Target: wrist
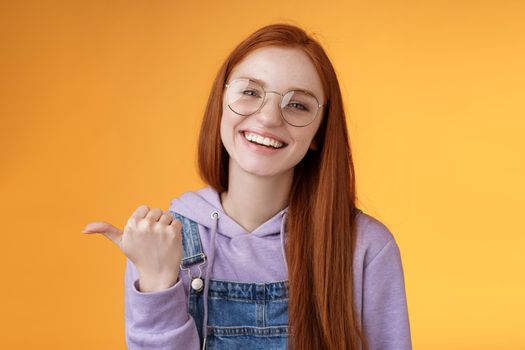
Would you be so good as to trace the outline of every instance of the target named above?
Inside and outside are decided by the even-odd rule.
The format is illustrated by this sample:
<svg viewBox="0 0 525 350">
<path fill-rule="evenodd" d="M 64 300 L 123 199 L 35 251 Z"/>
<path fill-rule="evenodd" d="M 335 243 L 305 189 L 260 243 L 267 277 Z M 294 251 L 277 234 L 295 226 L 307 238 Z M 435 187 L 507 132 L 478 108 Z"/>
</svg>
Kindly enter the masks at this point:
<svg viewBox="0 0 525 350">
<path fill-rule="evenodd" d="M 168 289 L 174 286 L 178 281 L 178 275 L 174 276 L 159 276 L 147 274 L 143 274 L 139 273 L 139 277 L 138 286 L 140 292 L 154 292 L 163 290 Z"/>
</svg>

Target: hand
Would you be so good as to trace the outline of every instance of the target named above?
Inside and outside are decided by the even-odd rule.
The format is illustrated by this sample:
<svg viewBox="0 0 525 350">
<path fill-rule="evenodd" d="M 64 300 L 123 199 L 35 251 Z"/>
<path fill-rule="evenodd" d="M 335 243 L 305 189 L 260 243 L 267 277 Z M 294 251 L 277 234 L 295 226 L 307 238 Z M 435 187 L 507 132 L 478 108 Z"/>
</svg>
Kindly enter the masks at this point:
<svg viewBox="0 0 525 350">
<path fill-rule="evenodd" d="M 156 208 L 150 210 L 148 206 L 142 204 L 134 212 L 129 219 L 123 231 L 109 223 L 101 221 L 89 223 L 84 229 L 82 233 L 101 233 L 117 245 L 136 267 L 140 276 L 140 291 L 145 292 L 161 290 L 173 286 L 177 281 L 179 273 L 179 267 L 182 257 L 182 244 L 181 229 L 182 225 L 179 220 L 174 220 L 172 214 Z"/>
</svg>

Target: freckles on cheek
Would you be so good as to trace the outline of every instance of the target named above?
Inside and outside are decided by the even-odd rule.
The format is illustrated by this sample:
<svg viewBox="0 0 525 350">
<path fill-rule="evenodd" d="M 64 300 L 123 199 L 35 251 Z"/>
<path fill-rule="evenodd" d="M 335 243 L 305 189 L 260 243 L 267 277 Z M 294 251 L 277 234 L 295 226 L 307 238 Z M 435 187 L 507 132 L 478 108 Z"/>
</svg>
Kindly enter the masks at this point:
<svg viewBox="0 0 525 350">
<path fill-rule="evenodd" d="M 228 129 L 225 124 L 224 121 L 221 121 L 220 128 L 220 135 L 221 141 L 223 145 L 228 142 Z"/>
<path fill-rule="evenodd" d="M 232 145 L 235 144 L 236 138 L 235 125 L 228 118 L 228 117 L 223 115 L 220 126 L 220 134 L 223 145 L 224 144 Z"/>
<path fill-rule="evenodd" d="M 299 136 L 294 138 L 296 143 L 301 144 L 309 144 L 313 138 L 306 136 Z"/>
</svg>

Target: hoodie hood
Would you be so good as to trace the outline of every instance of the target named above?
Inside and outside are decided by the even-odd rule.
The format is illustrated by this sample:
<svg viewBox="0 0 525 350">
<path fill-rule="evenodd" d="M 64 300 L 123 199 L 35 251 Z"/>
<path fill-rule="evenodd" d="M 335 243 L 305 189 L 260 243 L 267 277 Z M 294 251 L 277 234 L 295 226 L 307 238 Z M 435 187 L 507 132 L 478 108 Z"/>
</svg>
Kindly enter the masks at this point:
<svg viewBox="0 0 525 350">
<path fill-rule="evenodd" d="M 221 203 L 219 193 L 209 186 L 195 192 L 186 192 L 179 197 L 171 201 L 169 210 L 177 213 L 195 222 L 208 228 L 212 228 L 216 223 L 212 215 L 214 212 L 218 212 L 220 218 L 218 221 L 217 233 L 232 238 L 241 235 L 245 235 L 248 233 L 259 237 L 275 235 L 279 235 L 281 231 L 282 215 L 288 212 L 288 207 L 282 210 L 253 231 L 249 233 L 241 226 L 226 214 Z"/>
</svg>

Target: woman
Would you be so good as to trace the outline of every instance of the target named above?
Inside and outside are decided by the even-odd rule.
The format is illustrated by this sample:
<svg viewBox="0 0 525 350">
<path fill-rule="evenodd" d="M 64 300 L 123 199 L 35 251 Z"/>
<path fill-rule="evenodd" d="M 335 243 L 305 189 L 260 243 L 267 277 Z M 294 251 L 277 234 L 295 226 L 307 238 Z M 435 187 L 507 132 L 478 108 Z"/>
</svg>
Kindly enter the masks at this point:
<svg viewBox="0 0 525 350">
<path fill-rule="evenodd" d="M 120 247 L 128 258 L 125 279 L 125 305 L 126 339 L 129 349 L 197 349 L 202 346 L 212 349 L 280 349 L 288 346 L 297 349 L 411 349 L 411 343 L 402 266 L 398 247 L 391 233 L 382 223 L 356 208 L 354 172 L 340 90 L 333 66 L 320 45 L 296 26 L 278 24 L 261 28 L 238 45 L 222 65 L 213 84 L 201 128 L 199 144 L 199 167 L 201 177 L 209 186 L 196 192 L 188 192 L 172 201 L 168 212 L 140 205 L 129 219 L 124 231 L 104 222 L 90 223 L 83 232 L 102 232 Z"/>
</svg>

